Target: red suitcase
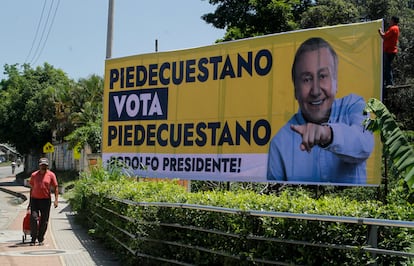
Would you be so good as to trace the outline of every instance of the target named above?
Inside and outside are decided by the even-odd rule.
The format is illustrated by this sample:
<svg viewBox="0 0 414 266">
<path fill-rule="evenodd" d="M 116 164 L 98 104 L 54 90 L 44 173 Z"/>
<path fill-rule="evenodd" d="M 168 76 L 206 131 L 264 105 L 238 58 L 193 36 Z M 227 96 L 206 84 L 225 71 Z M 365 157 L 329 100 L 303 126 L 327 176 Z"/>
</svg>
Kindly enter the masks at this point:
<svg viewBox="0 0 414 266">
<path fill-rule="evenodd" d="M 29 210 L 28 210 L 23 220 L 23 233 L 22 242 L 24 243 L 26 239 L 27 235 L 29 235 L 31 234 L 30 225 L 30 218 L 31 214 Z"/>
<path fill-rule="evenodd" d="M 27 212 L 23 220 L 23 232 L 22 241 L 24 244 L 27 238 L 27 235 L 31 235 L 30 222 L 31 217 L 31 213 L 30 210 L 27 210 Z M 40 220 L 40 216 L 39 214 L 39 218 Z"/>
</svg>

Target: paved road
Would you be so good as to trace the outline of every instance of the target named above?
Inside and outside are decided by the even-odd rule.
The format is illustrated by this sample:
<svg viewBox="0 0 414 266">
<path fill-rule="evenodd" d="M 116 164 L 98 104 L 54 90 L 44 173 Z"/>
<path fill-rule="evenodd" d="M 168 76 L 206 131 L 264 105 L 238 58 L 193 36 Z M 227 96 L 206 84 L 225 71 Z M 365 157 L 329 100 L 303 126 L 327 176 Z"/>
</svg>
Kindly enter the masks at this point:
<svg viewBox="0 0 414 266">
<path fill-rule="evenodd" d="M 4 192 L 0 190 L 0 266 L 21 266 L 25 265 L 38 266 L 52 265 L 57 266 L 77 266 L 82 265 L 119 266 L 120 263 L 113 251 L 103 248 L 100 243 L 90 238 L 89 237 L 86 230 L 74 222 L 74 214 L 71 210 L 67 201 L 62 197 L 59 198 L 59 207 L 51 210 L 51 215 L 48 228 L 46 234 L 44 246 L 30 246 L 27 242 L 23 243 L 22 221 L 25 214 L 28 203 L 10 193 L 19 194 L 23 194 L 28 197 L 28 188 L 16 184 L 15 178 L 11 176 L 11 167 L 0 167 L 0 182 L 2 185 L 2 189 L 6 189 L 9 193 Z"/>
<path fill-rule="evenodd" d="M 0 168 L 0 178 L 10 176 L 12 175 L 12 170 L 11 166 L 3 166 L 1 167 Z M 23 166 L 21 165 L 20 167 L 16 167 L 15 172 L 15 174 L 19 173 L 23 171 Z"/>
<path fill-rule="evenodd" d="M 18 213 L 23 207 L 24 206 L 20 205 L 23 201 L 22 199 L 2 191 L 0 191 L 0 230 L 9 228 L 11 222 L 17 217 Z"/>
<path fill-rule="evenodd" d="M 11 222 L 15 220 L 21 209 L 24 208 L 24 205 L 19 205 L 23 203 L 23 200 L 8 193 L 4 192 L 0 190 L 0 230 L 5 230 L 9 227 Z M 0 179 L 11 175 L 11 167 L 0 167 Z M 22 166 L 17 170 L 23 171 Z"/>
</svg>

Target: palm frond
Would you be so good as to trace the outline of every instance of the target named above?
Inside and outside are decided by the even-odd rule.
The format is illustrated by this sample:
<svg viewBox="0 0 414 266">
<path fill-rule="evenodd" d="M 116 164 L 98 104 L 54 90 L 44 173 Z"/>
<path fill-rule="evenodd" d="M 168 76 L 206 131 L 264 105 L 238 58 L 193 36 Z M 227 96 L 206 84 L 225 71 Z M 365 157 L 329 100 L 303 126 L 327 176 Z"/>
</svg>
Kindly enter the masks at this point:
<svg viewBox="0 0 414 266">
<path fill-rule="evenodd" d="M 386 154 L 390 157 L 393 162 L 395 167 L 404 178 L 411 190 L 414 189 L 414 149 L 404 132 L 400 128 L 393 114 L 389 112 L 389 111 L 383 103 L 377 99 L 371 97 L 367 103 L 364 111 L 374 114 L 376 118 L 370 118 L 365 121 L 365 124 L 368 129 L 374 132 L 380 132 L 381 140 L 383 142 Z"/>
</svg>

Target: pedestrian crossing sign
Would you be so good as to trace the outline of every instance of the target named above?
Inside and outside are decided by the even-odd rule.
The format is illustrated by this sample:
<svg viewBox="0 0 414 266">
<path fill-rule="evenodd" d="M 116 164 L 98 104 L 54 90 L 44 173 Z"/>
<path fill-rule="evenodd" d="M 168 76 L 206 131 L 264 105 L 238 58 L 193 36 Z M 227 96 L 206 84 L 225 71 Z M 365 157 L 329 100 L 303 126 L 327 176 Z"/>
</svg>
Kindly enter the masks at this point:
<svg viewBox="0 0 414 266">
<path fill-rule="evenodd" d="M 79 143 L 73 148 L 73 155 L 74 159 L 75 159 L 79 160 L 81 156 L 81 152 L 80 154 L 81 147 Z"/>
<path fill-rule="evenodd" d="M 54 151 L 54 146 L 49 142 L 47 142 L 43 147 L 43 153 L 53 153 Z"/>
</svg>

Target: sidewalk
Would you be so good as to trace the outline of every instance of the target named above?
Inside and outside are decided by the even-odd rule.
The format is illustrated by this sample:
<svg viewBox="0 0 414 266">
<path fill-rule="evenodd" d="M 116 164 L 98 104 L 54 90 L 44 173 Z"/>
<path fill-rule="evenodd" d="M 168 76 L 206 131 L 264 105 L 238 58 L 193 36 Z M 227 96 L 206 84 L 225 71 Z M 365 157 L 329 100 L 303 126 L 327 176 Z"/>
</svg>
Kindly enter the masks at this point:
<svg viewBox="0 0 414 266">
<path fill-rule="evenodd" d="M 18 184 L 13 177 L 0 178 L 0 190 L 22 199 L 22 203 L 18 206 L 18 212 L 15 219 L 10 223 L 7 230 L 0 230 L 0 266 L 24 266 L 28 265 L 35 266 L 59 265 L 66 266 L 94 265 L 109 266 L 120 265 L 120 262 L 110 252 L 88 236 L 86 230 L 74 222 L 74 214 L 71 210 L 66 200 L 60 195 L 58 208 L 51 208 L 50 218 L 48 227 L 44 242 L 44 246 L 29 246 L 30 236 L 29 234 L 23 244 L 23 238 L 24 234 L 22 228 L 23 219 L 26 214 L 27 200 L 29 196 L 29 188 Z"/>
</svg>

